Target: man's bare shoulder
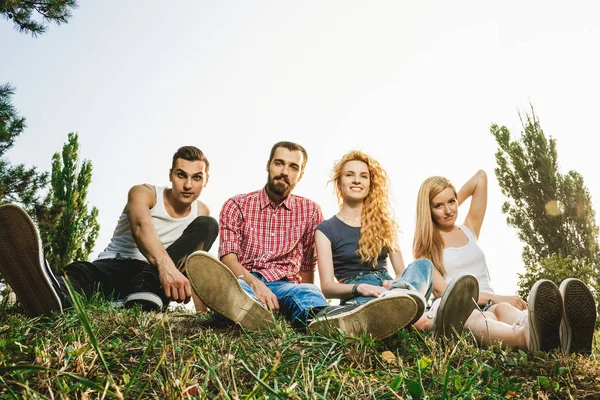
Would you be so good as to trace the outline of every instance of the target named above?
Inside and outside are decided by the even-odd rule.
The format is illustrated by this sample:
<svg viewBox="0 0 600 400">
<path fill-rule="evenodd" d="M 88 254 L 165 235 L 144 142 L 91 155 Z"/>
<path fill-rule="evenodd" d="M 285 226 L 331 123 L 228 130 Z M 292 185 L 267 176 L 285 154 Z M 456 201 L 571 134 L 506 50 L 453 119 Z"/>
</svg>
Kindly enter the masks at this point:
<svg viewBox="0 0 600 400">
<path fill-rule="evenodd" d="M 154 207 L 156 203 L 156 189 L 154 185 L 146 184 L 134 185 L 136 186 L 131 187 L 128 193 L 128 199 L 127 204 L 124 211 L 127 212 L 132 204 L 139 205 L 143 204 L 148 206 L 150 208 Z"/>
<path fill-rule="evenodd" d="M 199 200 L 196 201 L 197 205 L 197 215 L 200 216 L 209 216 L 210 214 L 210 210 L 208 206 L 206 204 Z"/>
</svg>

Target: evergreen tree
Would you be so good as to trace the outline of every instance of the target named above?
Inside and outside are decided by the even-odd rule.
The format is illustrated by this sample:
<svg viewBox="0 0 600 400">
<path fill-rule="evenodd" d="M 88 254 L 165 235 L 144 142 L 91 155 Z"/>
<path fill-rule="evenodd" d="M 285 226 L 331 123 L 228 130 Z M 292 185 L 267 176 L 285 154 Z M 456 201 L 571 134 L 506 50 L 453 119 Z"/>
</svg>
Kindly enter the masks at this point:
<svg viewBox="0 0 600 400">
<path fill-rule="evenodd" d="M 16 28 L 19 32 L 30 33 L 33 37 L 45 33 L 48 23 L 55 23 L 58 25 L 68 22 L 72 12 L 77 6 L 77 0 L 0 0 L 0 12 L 7 20 L 12 20 Z"/>
<path fill-rule="evenodd" d="M 547 139 L 532 108 L 531 113 L 525 113 L 525 119 L 521 115 L 522 130 L 520 140 L 511 140 L 510 133 L 506 127 L 493 124 L 490 129 L 498 144 L 496 155 L 497 166 L 494 170 L 502 192 L 509 199 L 502 205 L 502 212 L 506 214 L 508 225 L 517 228 L 519 238 L 524 244 L 522 256 L 525 266 L 526 273 L 520 276 L 521 295 L 525 295 L 536 280 L 543 278 L 554 280 L 558 284 L 565 274 L 555 271 L 558 265 L 576 267 L 572 269 L 572 275 L 581 279 L 588 284 L 595 285 L 595 273 L 598 254 L 598 228 L 595 222 L 595 213 L 592 206 L 590 193 L 584 184 L 583 177 L 575 171 L 570 171 L 564 175 L 559 172 L 556 139 Z"/>
<path fill-rule="evenodd" d="M 22 164 L 12 166 L 5 157 L 5 153 L 14 146 L 15 140 L 25 129 L 25 118 L 19 116 L 12 103 L 11 97 L 14 93 L 14 88 L 9 84 L 0 85 L 0 203 L 17 203 L 23 206 L 35 218 L 43 208 L 44 202 L 40 197 L 40 191 L 44 189 L 48 183 L 48 173 L 38 171 L 35 167 L 27 168 Z"/>
<path fill-rule="evenodd" d="M 69 132 L 67 143 L 63 147 L 62 154 L 55 153 L 52 158 L 51 190 L 49 195 L 51 206 L 60 212 L 57 225 L 49 227 L 40 227 L 40 233 L 46 246 L 45 255 L 50 265 L 56 269 L 61 269 L 74 260 L 87 260 L 89 255 L 93 248 L 99 232 L 99 225 L 97 221 L 98 211 L 95 206 L 89 212 L 86 200 L 87 194 L 92 174 L 92 163 L 88 160 L 79 161 L 79 151 L 78 134 Z"/>
</svg>

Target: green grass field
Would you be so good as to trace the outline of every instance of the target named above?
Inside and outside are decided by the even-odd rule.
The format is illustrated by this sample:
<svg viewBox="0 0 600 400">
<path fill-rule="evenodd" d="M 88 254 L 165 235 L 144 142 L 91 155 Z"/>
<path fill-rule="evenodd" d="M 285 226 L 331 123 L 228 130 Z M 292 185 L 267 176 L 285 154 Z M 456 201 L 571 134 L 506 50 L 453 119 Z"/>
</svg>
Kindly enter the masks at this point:
<svg viewBox="0 0 600 400">
<path fill-rule="evenodd" d="M 597 346 L 591 356 L 565 355 L 559 352 L 531 354 L 501 349 L 498 345 L 482 350 L 466 332 L 461 338 L 446 342 L 436 340 L 429 334 L 407 329 L 384 341 L 374 341 L 366 337 L 353 338 L 335 334 L 330 337 L 296 332 L 279 316 L 274 331 L 259 333 L 247 333 L 213 313 L 193 314 L 180 311 L 149 313 L 136 309 L 116 309 L 103 299 L 77 302 L 76 308 L 50 318 L 26 318 L 18 306 L 0 306 L 0 398 L 5 399 L 139 399 L 187 399 L 191 398 L 228 399 L 457 399 L 531 398 L 536 399 L 600 399 L 600 372 Z"/>
</svg>

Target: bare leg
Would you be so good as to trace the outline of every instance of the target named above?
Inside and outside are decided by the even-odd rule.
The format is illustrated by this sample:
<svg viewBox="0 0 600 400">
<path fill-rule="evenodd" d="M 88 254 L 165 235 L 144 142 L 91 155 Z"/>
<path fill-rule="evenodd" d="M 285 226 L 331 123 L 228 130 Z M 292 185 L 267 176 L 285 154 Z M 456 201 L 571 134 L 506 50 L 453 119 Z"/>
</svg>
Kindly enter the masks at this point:
<svg viewBox="0 0 600 400">
<path fill-rule="evenodd" d="M 515 324 L 516 322 L 520 320 L 524 312 L 520 310 L 508 303 L 500 303 L 491 306 L 487 311 L 492 312 L 495 316 L 497 320 L 505 323 L 511 325 Z"/>
<path fill-rule="evenodd" d="M 431 329 L 433 320 L 428 315 L 428 313 L 426 313 L 421 316 L 419 320 L 412 325 L 418 330 L 423 331 L 427 331 Z"/>
<path fill-rule="evenodd" d="M 489 311 L 483 312 L 475 309 L 465 324 L 465 328 L 470 330 L 481 345 L 488 346 L 499 341 L 504 348 L 517 348 L 525 351 L 527 350 L 525 333 L 525 329 L 521 326 L 514 328 L 512 324 L 508 324 L 498 320 L 495 314 Z"/>
<path fill-rule="evenodd" d="M 196 313 L 200 313 L 207 312 L 208 310 L 208 308 L 206 306 L 195 293 L 192 293 L 192 297 L 195 307 Z"/>
</svg>

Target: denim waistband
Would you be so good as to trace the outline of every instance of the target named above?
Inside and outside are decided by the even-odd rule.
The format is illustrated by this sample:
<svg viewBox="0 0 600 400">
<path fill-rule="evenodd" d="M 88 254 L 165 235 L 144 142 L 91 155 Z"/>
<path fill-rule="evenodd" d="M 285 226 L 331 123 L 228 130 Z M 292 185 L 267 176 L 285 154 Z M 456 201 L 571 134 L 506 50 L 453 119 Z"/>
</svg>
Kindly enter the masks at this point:
<svg viewBox="0 0 600 400">
<path fill-rule="evenodd" d="M 373 271 L 365 272 L 361 272 L 358 274 L 354 276 L 348 277 L 346 277 L 341 280 L 339 280 L 340 284 L 348 280 L 355 279 L 363 276 L 370 275 L 379 275 L 388 274 L 388 270 L 375 270 Z"/>
</svg>

